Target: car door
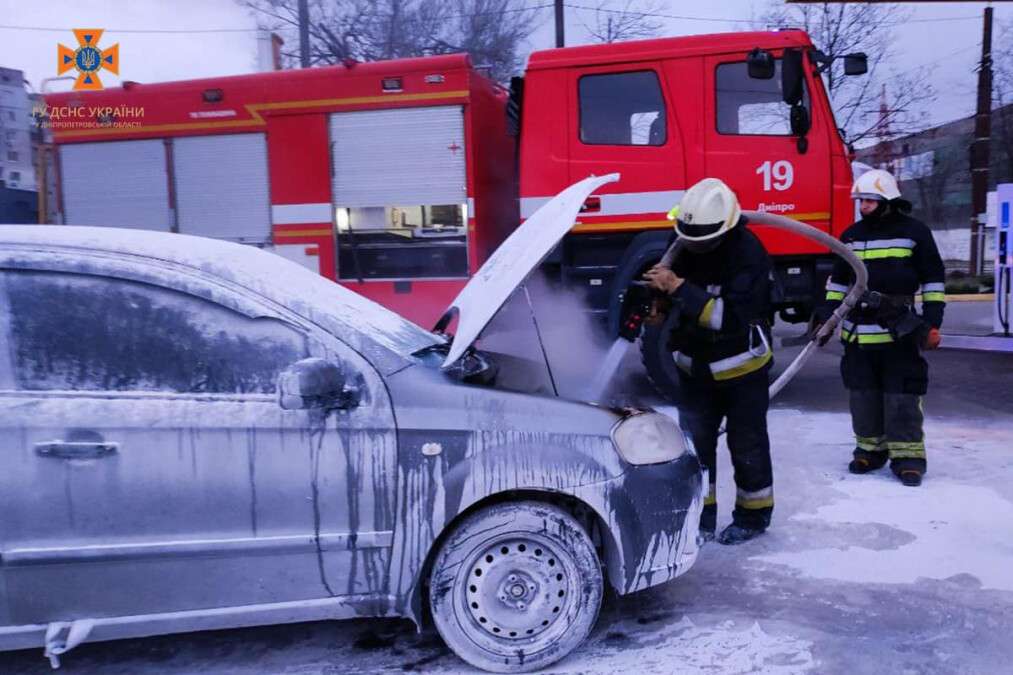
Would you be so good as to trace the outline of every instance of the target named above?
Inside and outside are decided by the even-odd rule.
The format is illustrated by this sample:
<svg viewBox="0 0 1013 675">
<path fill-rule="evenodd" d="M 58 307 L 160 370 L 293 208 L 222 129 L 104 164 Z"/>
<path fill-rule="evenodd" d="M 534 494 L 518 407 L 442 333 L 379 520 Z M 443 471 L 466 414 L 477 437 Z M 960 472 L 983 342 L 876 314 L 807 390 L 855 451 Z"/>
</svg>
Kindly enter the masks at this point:
<svg viewBox="0 0 1013 675">
<path fill-rule="evenodd" d="M 706 175 L 722 178 L 735 191 L 744 209 L 774 212 L 828 230 L 830 221 L 831 173 L 829 135 L 832 125 L 810 103 L 811 84 L 807 78 L 804 84 L 803 104 L 810 112 L 812 125 L 806 137 L 807 146 L 804 153 L 790 127 L 790 107 L 782 101 L 781 58 L 777 54 L 775 76 L 769 80 L 749 78 L 745 54 L 707 57 L 704 62 L 705 102 Z M 776 230 L 759 227 L 770 250 L 782 253 L 804 253 L 822 250 L 819 246 L 800 237 Z"/>
<path fill-rule="evenodd" d="M 392 411 L 382 382 L 369 363 L 342 342 L 263 300 L 189 272 L 76 256 L 72 267 L 59 265 L 60 256 L 20 254 L 16 263 L 0 261 L 0 331 L 9 346 L 11 376 L 0 396 L 0 498 L 2 559 L 12 624 L 42 623 L 57 619 L 118 616 L 371 595 L 383 590 L 391 539 L 396 451 Z M 276 392 L 277 375 L 285 368 L 309 355 L 336 361 L 357 379 L 361 393 L 356 407 L 340 413 L 280 409 Z"/>
</svg>

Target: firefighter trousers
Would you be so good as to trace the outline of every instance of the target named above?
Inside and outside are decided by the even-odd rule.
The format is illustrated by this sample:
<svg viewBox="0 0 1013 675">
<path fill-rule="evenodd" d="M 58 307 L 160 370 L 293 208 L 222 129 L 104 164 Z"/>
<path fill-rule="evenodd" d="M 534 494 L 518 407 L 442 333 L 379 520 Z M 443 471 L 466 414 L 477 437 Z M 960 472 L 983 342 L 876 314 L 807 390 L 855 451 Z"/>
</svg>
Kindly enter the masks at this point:
<svg viewBox="0 0 1013 675">
<path fill-rule="evenodd" d="M 885 452 L 893 463 L 900 462 L 925 471 L 925 447 L 923 427 L 922 396 L 927 392 L 928 366 L 915 344 L 909 341 L 902 341 L 882 347 L 865 348 L 852 344 L 846 345 L 841 365 L 842 378 L 849 392 L 849 401 L 853 428 L 856 439 L 856 457 L 868 452 L 876 465 L 885 462 Z"/>
<path fill-rule="evenodd" d="M 721 421 L 726 419 L 727 441 L 731 456 L 737 493 L 733 521 L 740 526 L 764 530 L 770 523 L 773 508 L 772 467 L 767 426 L 767 413 L 769 405 L 767 370 L 744 375 L 739 381 L 720 386 L 702 385 L 688 375 L 680 373 L 681 386 L 684 395 L 680 404 L 680 424 L 691 437 L 700 460 L 708 470 L 710 483 L 701 520 L 701 528 L 713 531 L 716 525 L 716 451 Z"/>
</svg>

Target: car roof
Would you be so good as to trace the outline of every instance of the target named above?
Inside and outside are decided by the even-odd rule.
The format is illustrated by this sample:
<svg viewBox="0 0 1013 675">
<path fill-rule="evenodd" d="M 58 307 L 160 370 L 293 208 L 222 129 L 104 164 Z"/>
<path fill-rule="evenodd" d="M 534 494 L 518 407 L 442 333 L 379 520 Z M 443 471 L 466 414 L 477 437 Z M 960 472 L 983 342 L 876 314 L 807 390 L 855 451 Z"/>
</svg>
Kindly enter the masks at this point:
<svg viewBox="0 0 1013 675">
<path fill-rule="evenodd" d="M 433 334 L 376 303 L 280 256 L 249 245 L 181 234 L 120 228 L 49 225 L 0 225 L 0 250 L 22 249 L 71 253 L 89 253 L 112 254 L 122 259 L 150 260 L 217 278 L 235 284 L 301 315 L 349 342 L 348 336 L 360 335 L 402 358 L 440 340 Z"/>
</svg>

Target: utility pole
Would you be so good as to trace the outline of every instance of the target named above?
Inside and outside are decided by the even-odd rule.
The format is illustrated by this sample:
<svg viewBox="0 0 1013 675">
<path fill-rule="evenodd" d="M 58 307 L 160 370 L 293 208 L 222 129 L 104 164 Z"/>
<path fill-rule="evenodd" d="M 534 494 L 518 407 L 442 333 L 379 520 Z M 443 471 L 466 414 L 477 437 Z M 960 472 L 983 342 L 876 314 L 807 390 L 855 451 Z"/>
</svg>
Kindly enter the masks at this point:
<svg viewBox="0 0 1013 675">
<path fill-rule="evenodd" d="M 300 68 L 308 68 L 310 64 L 309 33 L 309 19 L 308 0 L 298 0 L 298 12 L 300 45 Z"/>
<path fill-rule="evenodd" d="M 565 42 L 564 37 L 564 5 L 563 0 L 555 0 L 554 4 L 555 8 L 555 23 L 556 41 L 555 46 L 559 48 L 563 47 Z"/>
<path fill-rule="evenodd" d="M 970 241 L 970 273 L 974 275 L 979 274 L 981 225 L 978 216 L 986 211 L 989 178 L 992 92 L 992 24 L 993 12 L 992 7 L 985 7 L 984 17 L 981 61 L 978 74 L 978 94 L 974 136 L 970 150 L 972 194 L 971 234 Z"/>
</svg>

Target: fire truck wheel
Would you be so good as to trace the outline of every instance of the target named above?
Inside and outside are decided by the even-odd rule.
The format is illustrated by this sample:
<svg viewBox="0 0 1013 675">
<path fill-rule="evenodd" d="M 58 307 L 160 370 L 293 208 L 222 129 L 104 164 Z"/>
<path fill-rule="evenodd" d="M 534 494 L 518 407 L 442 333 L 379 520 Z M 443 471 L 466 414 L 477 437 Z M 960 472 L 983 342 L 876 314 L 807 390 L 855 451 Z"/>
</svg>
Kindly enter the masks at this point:
<svg viewBox="0 0 1013 675">
<path fill-rule="evenodd" d="M 640 338 L 641 357 L 648 379 L 657 392 L 667 399 L 677 404 L 681 397 L 679 381 L 679 372 L 672 354 L 668 347 L 669 337 L 678 318 L 674 315 L 669 315 L 665 322 L 658 326 L 645 325 Z"/>
<path fill-rule="evenodd" d="M 496 504 L 471 514 L 451 533 L 438 552 L 430 579 L 430 610 L 441 637 L 458 656 L 475 667 L 494 672 L 527 672 L 542 669 L 566 656 L 587 637 L 597 618 L 603 591 L 603 576 L 599 558 L 587 533 L 575 518 L 557 506 L 531 501 Z"/>
</svg>

